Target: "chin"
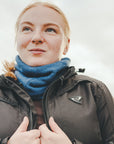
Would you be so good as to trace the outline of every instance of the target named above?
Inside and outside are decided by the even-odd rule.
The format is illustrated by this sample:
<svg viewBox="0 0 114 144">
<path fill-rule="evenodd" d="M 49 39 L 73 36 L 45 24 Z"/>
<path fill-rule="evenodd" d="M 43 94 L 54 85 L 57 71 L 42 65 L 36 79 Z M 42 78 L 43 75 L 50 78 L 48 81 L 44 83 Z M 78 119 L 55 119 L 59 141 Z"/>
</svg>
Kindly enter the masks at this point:
<svg viewBox="0 0 114 144">
<path fill-rule="evenodd" d="M 45 63 L 40 63 L 32 62 L 34 63 L 31 62 L 29 63 L 25 63 L 28 65 L 34 67 L 46 65 Z"/>
<path fill-rule="evenodd" d="M 42 66 L 40 65 L 42 64 L 36 64 L 28 63 L 30 64 L 26 64 L 32 67 Z"/>
<path fill-rule="evenodd" d="M 34 61 L 27 61 L 26 64 L 33 67 L 41 66 L 50 64 L 56 62 L 58 60 L 54 61 L 47 61 L 47 60 L 43 62 L 43 60 L 39 61 L 41 60 L 36 60 Z"/>
</svg>

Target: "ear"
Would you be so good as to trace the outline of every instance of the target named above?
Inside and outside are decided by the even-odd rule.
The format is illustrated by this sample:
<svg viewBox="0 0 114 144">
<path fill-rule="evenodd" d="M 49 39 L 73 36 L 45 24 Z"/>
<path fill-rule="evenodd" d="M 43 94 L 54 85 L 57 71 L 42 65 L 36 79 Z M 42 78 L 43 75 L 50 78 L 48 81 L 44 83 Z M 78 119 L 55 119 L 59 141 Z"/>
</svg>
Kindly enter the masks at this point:
<svg viewBox="0 0 114 144">
<path fill-rule="evenodd" d="M 63 55 L 67 55 L 65 54 L 67 53 L 69 48 L 70 40 L 71 39 L 67 38 L 66 43 L 66 45 L 63 52 Z"/>
</svg>

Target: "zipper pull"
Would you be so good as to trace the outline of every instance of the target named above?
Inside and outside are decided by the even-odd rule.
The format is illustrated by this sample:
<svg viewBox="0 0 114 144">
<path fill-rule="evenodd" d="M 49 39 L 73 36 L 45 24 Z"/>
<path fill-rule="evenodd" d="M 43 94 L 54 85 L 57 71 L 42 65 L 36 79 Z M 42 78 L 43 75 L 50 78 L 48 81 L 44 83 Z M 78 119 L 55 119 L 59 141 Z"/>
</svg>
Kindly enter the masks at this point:
<svg viewBox="0 0 114 144">
<path fill-rule="evenodd" d="M 60 77 L 61 85 L 63 85 L 64 76 L 63 75 Z"/>
</svg>

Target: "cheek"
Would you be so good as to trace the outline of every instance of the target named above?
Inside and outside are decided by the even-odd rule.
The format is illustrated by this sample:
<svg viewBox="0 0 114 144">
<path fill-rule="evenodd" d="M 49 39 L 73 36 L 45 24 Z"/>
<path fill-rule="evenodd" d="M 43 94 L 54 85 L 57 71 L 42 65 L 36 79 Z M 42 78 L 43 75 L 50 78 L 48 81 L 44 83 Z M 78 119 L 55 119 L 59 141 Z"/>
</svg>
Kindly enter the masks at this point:
<svg viewBox="0 0 114 144">
<path fill-rule="evenodd" d="M 54 49 L 58 51 L 61 47 L 63 42 L 63 38 L 58 36 L 59 37 L 56 37 L 49 39 L 49 43 L 52 47 Z"/>
<path fill-rule="evenodd" d="M 55 42 L 53 41 L 55 51 L 59 53 L 62 53 L 64 50 L 65 46 L 65 42 L 63 38 L 62 37 L 55 40 L 58 40 Z"/>
<path fill-rule="evenodd" d="M 22 35 L 18 36 L 17 37 L 17 49 L 24 48 L 28 47 L 27 46 L 30 42 L 30 38 L 26 36 L 20 36 Z"/>
</svg>

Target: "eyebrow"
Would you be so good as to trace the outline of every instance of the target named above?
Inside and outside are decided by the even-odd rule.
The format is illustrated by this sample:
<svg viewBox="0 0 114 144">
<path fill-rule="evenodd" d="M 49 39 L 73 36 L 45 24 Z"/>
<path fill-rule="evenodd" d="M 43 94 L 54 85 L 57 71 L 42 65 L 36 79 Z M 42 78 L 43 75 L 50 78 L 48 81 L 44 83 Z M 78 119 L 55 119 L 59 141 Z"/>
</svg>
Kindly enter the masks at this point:
<svg viewBox="0 0 114 144">
<path fill-rule="evenodd" d="M 60 28 L 60 26 L 54 23 L 47 23 L 43 25 L 46 26 L 52 26 L 50 25 L 55 26 L 59 28 Z"/>
<path fill-rule="evenodd" d="M 59 28 L 60 28 L 60 26 L 54 23 L 47 23 L 45 24 L 44 25 L 44 26 L 48 26 L 53 25 Z M 21 23 L 21 25 L 26 24 L 33 26 L 35 24 L 32 24 L 32 23 L 28 21 L 25 21 Z"/>
<path fill-rule="evenodd" d="M 33 24 L 32 23 L 28 21 L 25 21 L 21 23 L 21 25 L 26 24 L 33 26 Z"/>
</svg>

